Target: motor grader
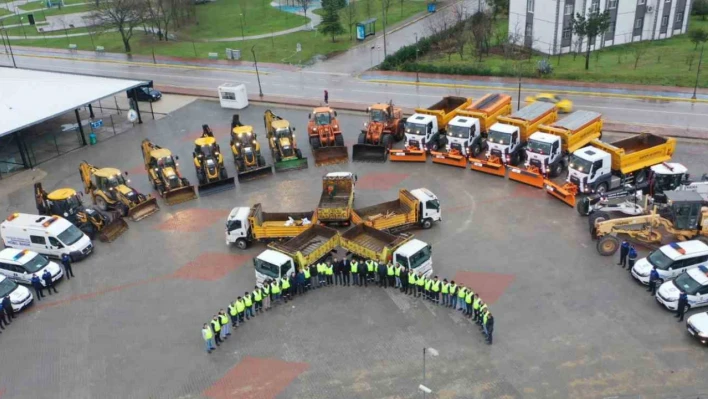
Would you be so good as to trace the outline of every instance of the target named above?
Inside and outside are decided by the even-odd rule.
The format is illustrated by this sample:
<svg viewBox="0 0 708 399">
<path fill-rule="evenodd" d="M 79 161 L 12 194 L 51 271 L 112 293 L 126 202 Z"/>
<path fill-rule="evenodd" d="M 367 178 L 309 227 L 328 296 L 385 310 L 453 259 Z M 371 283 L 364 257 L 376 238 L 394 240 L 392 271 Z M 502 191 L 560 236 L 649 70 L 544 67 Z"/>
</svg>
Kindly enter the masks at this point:
<svg viewBox="0 0 708 399">
<path fill-rule="evenodd" d="M 698 239 L 708 244 L 708 207 L 702 206 L 703 199 L 698 193 L 690 191 L 670 191 L 665 193 L 667 201 L 666 205 L 659 210 L 655 207 L 650 214 L 601 221 L 597 220 L 591 228 L 592 239 L 598 239 L 596 249 L 602 256 L 612 256 L 620 246 L 620 241 L 617 235 L 623 235 L 645 244 L 661 244 L 665 235 L 673 236 L 673 240 L 682 241 L 693 239 Z"/>
<path fill-rule="evenodd" d="M 182 176 L 178 168 L 178 156 L 173 157 L 171 151 L 154 144 L 148 139 L 144 139 L 141 144 L 142 153 L 149 182 L 153 187 L 165 201 L 168 205 L 172 205 L 183 202 L 189 201 L 197 198 L 194 188 L 187 179 Z"/>
<path fill-rule="evenodd" d="M 304 169 L 308 168 L 307 158 L 303 157 L 301 150 L 297 147 L 297 143 L 294 135 L 295 127 L 292 127 L 288 121 L 276 115 L 270 110 L 266 110 L 264 114 L 264 122 L 269 146 L 274 163 L 276 172 Z"/>
<path fill-rule="evenodd" d="M 267 176 L 272 174 L 271 166 L 266 164 L 265 158 L 261 155 L 261 149 L 257 139 L 257 135 L 254 131 L 252 126 L 248 125 L 242 125 L 238 114 L 232 116 L 231 129 L 231 137 L 230 144 L 237 170 L 239 181 L 245 181 Z"/>
<path fill-rule="evenodd" d="M 86 193 L 91 195 L 93 203 L 104 212 L 110 209 L 120 211 L 121 215 L 130 217 L 134 221 L 139 221 L 155 213 L 160 209 L 155 198 L 150 195 L 144 195 L 128 185 L 130 180 L 125 179 L 120 170 L 113 168 L 97 168 L 83 160 L 79 167 L 80 174 Z M 125 171 L 125 176 L 129 175 Z"/>
<path fill-rule="evenodd" d="M 394 141 L 401 141 L 404 137 L 404 121 L 401 109 L 394 107 L 392 102 L 385 104 L 377 103 L 366 109 L 369 116 L 369 121 L 364 123 L 364 128 L 361 132 L 358 138 L 358 143 L 353 146 L 352 153 L 352 160 L 357 161 L 384 162 Z"/>
<path fill-rule="evenodd" d="M 222 154 L 211 129 L 207 124 L 204 124 L 202 136 L 194 141 L 195 147 L 193 154 L 193 161 L 198 179 L 199 183 L 198 190 L 200 195 L 204 196 L 235 188 L 235 179 L 232 177 L 228 177 L 224 164 Z"/>
<path fill-rule="evenodd" d="M 94 241 L 97 232 L 99 239 L 103 242 L 110 242 L 128 230 L 128 225 L 117 212 L 105 212 L 89 207 L 85 207 L 81 200 L 81 194 L 70 188 L 61 188 L 48 193 L 43 188 L 41 183 L 37 182 L 34 186 L 36 206 L 39 215 L 55 215 L 63 217 L 76 226 Z"/>
<path fill-rule="evenodd" d="M 316 107 L 308 116 L 309 121 L 307 131 L 310 143 L 315 160 L 316 165 L 322 165 L 342 163 L 348 161 L 348 149 L 345 147 L 340 125 L 337 119 L 337 112 L 328 107 Z"/>
</svg>

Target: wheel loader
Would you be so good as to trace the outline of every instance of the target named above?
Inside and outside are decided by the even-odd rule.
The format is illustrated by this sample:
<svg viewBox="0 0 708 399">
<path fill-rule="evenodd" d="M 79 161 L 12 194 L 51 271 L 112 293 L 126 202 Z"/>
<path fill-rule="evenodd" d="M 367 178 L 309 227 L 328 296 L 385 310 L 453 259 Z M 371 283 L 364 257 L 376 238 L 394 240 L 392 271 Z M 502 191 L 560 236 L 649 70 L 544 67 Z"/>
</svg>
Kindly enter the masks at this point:
<svg viewBox="0 0 708 399">
<path fill-rule="evenodd" d="M 83 182 L 86 194 L 90 194 L 93 202 L 102 211 L 113 209 L 120 211 L 121 215 L 130 217 L 134 221 L 139 221 L 155 213 L 160 209 L 155 198 L 150 195 L 144 195 L 128 185 L 130 180 L 125 179 L 120 170 L 113 168 L 97 168 L 83 160 L 79 167 L 80 175 Z"/>
<path fill-rule="evenodd" d="M 315 160 L 316 166 L 348 162 L 348 149 L 345 147 L 340 125 L 337 119 L 337 112 L 328 107 L 316 107 L 308 116 L 309 121 L 307 131 L 310 143 Z"/>
<path fill-rule="evenodd" d="M 353 161 L 384 162 L 394 141 L 401 141 L 404 137 L 404 121 L 401 109 L 394 107 L 392 101 L 387 104 L 377 103 L 366 109 L 369 116 L 369 121 L 364 123 L 364 128 L 361 132 L 358 138 L 358 143 L 353 146 L 352 153 L 352 157 Z"/>
<path fill-rule="evenodd" d="M 307 158 L 304 158 L 301 151 L 297 146 L 296 138 L 294 137 L 295 127 L 292 127 L 288 121 L 276 115 L 270 110 L 266 110 L 264 116 L 264 121 L 268 142 L 274 162 L 275 171 L 279 172 L 291 170 L 297 170 L 309 168 Z"/>
<path fill-rule="evenodd" d="M 261 149 L 257 139 L 257 134 L 253 131 L 253 127 L 249 125 L 242 125 L 238 114 L 232 116 L 231 129 L 231 137 L 230 144 L 237 170 L 239 182 L 246 181 L 268 176 L 272 175 L 271 165 L 267 165 L 265 160 L 261 153 Z"/>
<path fill-rule="evenodd" d="M 62 216 L 76 226 L 90 238 L 94 240 L 97 232 L 99 239 L 103 242 L 110 242 L 128 230 L 128 225 L 117 212 L 104 212 L 93 208 L 85 207 L 81 200 L 81 194 L 70 188 L 61 188 L 48 193 L 44 191 L 41 183 L 37 182 L 34 186 L 37 211 L 41 215 L 55 215 Z"/>
<path fill-rule="evenodd" d="M 182 176 L 178 168 L 178 156 L 173 157 L 170 151 L 154 144 L 148 139 L 144 139 L 141 144 L 142 152 L 145 166 L 149 182 L 153 187 L 165 201 L 168 205 L 172 205 L 192 200 L 197 198 L 194 188 L 187 179 Z"/>
<path fill-rule="evenodd" d="M 621 234 L 645 244 L 661 244 L 665 234 L 670 235 L 677 241 L 683 241 L 695 238 L 708 244 L 708 207 L 702 206 L 703 199 L 698 193 L 690 191 L 670 191 L 665 193 L 667 200 L 666 204 L 659 212 L 656 206 L 650 214 L 602 221 L 598 220 L 591 228 L 592 239 L 598 239 L 596 249 L 602 256 L 612 256 L 620 246 L 620 241 L 616 236 Z"/>
<path fill-rule="evenodd" d="M 198 190 L 200 195 L 204 196 L 235 188 L 235 179 L 232 177 L 228 177 L 224 164 L 222 154 L 211 129 L 207 124 L 204 123 L 202 136 L 194 141 L 195 147 L 193 154 L 193 161 L 199 183 Z"/>
</svg>

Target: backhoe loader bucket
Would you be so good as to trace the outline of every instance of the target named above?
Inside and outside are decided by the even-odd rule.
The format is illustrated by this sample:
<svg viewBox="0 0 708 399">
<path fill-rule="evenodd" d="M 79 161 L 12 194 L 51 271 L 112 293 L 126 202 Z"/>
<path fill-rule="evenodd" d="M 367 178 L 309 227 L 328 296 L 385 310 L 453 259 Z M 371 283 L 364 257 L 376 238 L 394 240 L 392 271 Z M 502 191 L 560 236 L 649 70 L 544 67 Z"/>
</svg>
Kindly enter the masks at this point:
<svg viewBox="0 0 708 399">
<path fill-rule="evenodd" d="M 266 166 L 254 167 L 246 170 L 242 172 L 238 172 L 237 177 L 239 182 L 254 180 L 259 178 L 266 177 L 272 175 L 272 170 L 271 165 L 264 165 Z"/>
<path fill-rule="evenodd" d="M 576 206 L 576 195 L 578 190 L 576 185 L 571 183 L 565 183 L 562 187 L 556 184 L 549 180 L 544 180 L 544 187 L 547 193 L 559 199 L 568 205 L 572 207 Z"/>
<path fill-rule="evenodd" d="M 349 161 L 347 146 L 332 146 L 330 147 L 321 147 L 317 149 L 313 149 L 313 153 L 315 160 L 316 166 L 329 165 L 334 164 L 345 163 Z"/>
<path fill-rule="evenodd" d="M 294 158 L 275 163 L 274 166 L 276 172 L 282 172 L 295 170 L 308 169 L 308 162 L 307 158 L 302 158 Z"/>
<path fill-rule="evenodd" d="M 532 166 L 527 169 L 523 169 L 519 167 L 509 166 L 509 179 L 523 183 L 536 188 L 542 189 L 545 187 L 544 178 L 540 172 L 538 168 Z"/>
<path fill-rule="evenodd" d="M 459 153 L 441 152 L 431 151 L 432 162 L 435 163 L 448 165 L 463 168 L 467 168 L 467 158 Z"/>
<path fill-rule="evenodd" d="M 489 160 L 485 160 L 470 158 L 470 168 L 477 171 L 502 177 L 505 177 L 506 173 L 506 168 L 499 158 L 490 158 Z"/>
<path fill-rule="evenodd" d="M 98 237 L 101 242 L 111 242 L 113 241 L 122 234 L 130 228 L 123 218 L 119 216 L 111 221 L 106 223 L 103 228 L 99 232 Z"/>
<path fill-rule="evenodd" d="M 235 177 L 228 177 L 221 180 L 206 183 L 198 186 L 198 191 L 200 196 L 206 196 L 218 193 L 223 191 L 230 190 L 235 188 Z"/>
<path fill-rule="evenodd" d="M 139 221 L 159 211 L 160 209 L 158 204 L 156 198 L 150 197 L 143 202 L 129 209 L 127 216 L 131 218 L 134 221 Z"/>
<path fill-rule="evenodd" d="M 352 150 L 352 160 L 356 162 L 385 162 L 388 153 L 387 148 L 381 145 L 361 144 L 354 144 Z"/>
<path fill-rule="evenodd" d="M 406 148 L 404 149 L 389 149 L 389 160 L 392 162 L 426 162 L 426 151 L 414 148 Z"/>
<path fill-rule="evenodd" d="M 165 202 L 169 205 L 173 205 L 184 202 L 192 200 L 197 198 L 194 186 L 190 185 L 164 192 L 164 198 Z"/>
</svg>

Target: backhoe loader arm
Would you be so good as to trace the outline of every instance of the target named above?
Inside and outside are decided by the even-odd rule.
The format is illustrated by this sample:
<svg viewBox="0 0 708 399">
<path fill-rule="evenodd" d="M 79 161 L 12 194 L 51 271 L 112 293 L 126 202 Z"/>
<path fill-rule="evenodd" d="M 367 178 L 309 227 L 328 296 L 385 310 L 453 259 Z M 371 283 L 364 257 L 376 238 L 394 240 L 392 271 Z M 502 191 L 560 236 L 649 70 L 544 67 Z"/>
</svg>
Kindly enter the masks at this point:
<svg viewBox="0 0 708 399">
<path fill-rule="evenodd" d="M 41 182 L 37 182 L 34 186 L 35 192 L 35 198 L 37 210 L 40 215 L 46 215 L 49 211 L 48 193 L 45 191 L 43 189 Z"/>
<path fill-rule="evenodd" d="M 234 128 L 239 127 L 244 125 L 240 122 L 240 118 L 238 114 L 234 114 L 232 117 L 231 128 L 232 132 Z"/>
<path fill-rule="evenodd" d="M 211 129 L 208 124 L 204 124 L 202 125 L 203 131 L 202 138 L 207 137 L 214 137 L 214 135 Z"/>
<path fill-rule="evenodd" d="M 93 183 L 91 179 L 92 175 L 97 170 L 94 166 L 90 164 L 85 161 L 82 161 L 79 166 L 80 176 L 82 180 L 84 186 L 84 190 L 86 194 L 90 194 L 94 187 Z"/>
<path fill-rule="evenodd" d="M 156 149 L 156 146 L 152 143 L 151 143 L 149 139 L 144 139 L 141 144 L 142 152 L 143 157 L 146 168 L 149 166 L 150 158 L 150 154 L 152 150 Z"/>
</svg>

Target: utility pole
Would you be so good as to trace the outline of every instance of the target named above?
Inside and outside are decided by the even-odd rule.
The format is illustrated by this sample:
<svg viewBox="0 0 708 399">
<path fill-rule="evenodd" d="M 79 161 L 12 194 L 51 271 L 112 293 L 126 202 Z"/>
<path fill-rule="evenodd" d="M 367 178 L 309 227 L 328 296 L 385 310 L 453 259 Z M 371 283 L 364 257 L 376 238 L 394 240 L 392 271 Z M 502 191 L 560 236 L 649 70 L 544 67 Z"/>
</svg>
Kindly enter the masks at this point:
<svg viewBox="0 0 708 399">
<path fill-rule="evenodd" d="M 262 99 L 263 95 L 259 74 L 258 68 L 257 65 L 257 60 L 255 50 L 255 45 L 253 45 L 251 50 L 254 58 L 255 67 L 256 71 L 258 84 L 259 88 L 259 95 Z"/>
<path fill-rule="evenodd" d="M 8 32 L 4 28 L 4 24 L 3 26 L 3 30 L 7 39 L 7 43 L 9 50 L 11 58 L 13 65 L 14 68 L 17 68 L 16 62 L 14 56 L 13 50 L 12 49 L 10 40 Z"/>
<path fill-rule="evenodd" d="M 696 77 L 693 94 L 692 98 L 693 100 L 697 99 L 697 89 L 699 78 L 701 67 L 703 54 L 704 50 L 705 43 L 704 41 L 701 47 L 701 51 L 699 59 L 699 63 L 697 68 Z"/>
<path fill-rule="evenodd" d="M 385 59 L 387 55 L 386 34 L 386 7 L 383 3 L 384 2 L 393 1 L 391 0 L 383 0 L 382 5 L 383 19 L 383 34 L 384 54 L 384 59 Z"/>
<path fill-rule="evenodd" d="M 419 83 L 419 75 L 418 56 L 419 51 L 418 44 L 418 34 L 416 33 L 415 32 L 416 51 L 416 59 L 415 57 L 416 65 L 416 83 Z"/>
</svg>

